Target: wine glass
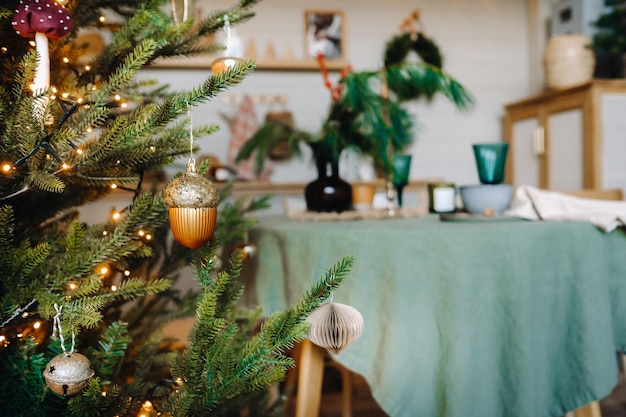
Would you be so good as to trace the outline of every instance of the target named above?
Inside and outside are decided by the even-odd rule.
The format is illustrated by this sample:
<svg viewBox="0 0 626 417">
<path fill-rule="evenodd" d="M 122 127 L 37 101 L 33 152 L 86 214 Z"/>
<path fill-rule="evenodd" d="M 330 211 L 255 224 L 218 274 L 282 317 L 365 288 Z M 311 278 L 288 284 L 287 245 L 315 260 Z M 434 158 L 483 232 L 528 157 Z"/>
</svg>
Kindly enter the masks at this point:
<svg viewBox="0 0 626 417">
<path fill-rule="evenodd" d="M 393 170 L 392 183 L 396 191 L 397 196 L 398 200 L 398 206 L 402 208 L 403 202 L 403 190 L 406 185 L 408 185 L 409 179 L 410 168 L 412 156 L 404 154 L 396 154 L 393 158 Z"/>
</svg>

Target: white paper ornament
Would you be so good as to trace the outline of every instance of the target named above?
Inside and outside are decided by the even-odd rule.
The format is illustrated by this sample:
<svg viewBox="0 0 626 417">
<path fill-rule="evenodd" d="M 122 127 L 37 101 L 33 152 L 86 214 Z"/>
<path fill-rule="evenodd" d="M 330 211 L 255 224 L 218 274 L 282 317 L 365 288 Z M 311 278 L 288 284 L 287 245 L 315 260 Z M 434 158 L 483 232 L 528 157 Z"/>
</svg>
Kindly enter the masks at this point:
<svg viewBox="0 0 626 417">
<path fill-rule="evenodd" d="M 312 312 L 306 320 L 310 324 L 309 337 L 310 341 L 319 346 L 331 350 L 336 355 L 359 338 L 362 332 L 364 324 L 363 318 L 359 311 L 353 307 L 345 304 L 330 302 L 319 307 Z"/>
</svg>

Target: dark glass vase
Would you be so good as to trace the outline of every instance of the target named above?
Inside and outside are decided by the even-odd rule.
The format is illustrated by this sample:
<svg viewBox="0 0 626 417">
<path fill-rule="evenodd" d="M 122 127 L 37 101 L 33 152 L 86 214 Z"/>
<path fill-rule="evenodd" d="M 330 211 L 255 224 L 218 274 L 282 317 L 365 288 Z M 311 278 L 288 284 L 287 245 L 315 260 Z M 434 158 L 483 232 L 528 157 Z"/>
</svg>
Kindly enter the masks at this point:
<svg viewBox="0 0 626 417">
<path fill-rule="evenodd" d="M 342 212 L 352 209 L 352 188 L 350 184 L 339 177 L 338 158 L 329 160 L 320 157 L 316 162 L 318 173 L 318 178 L 305 186 L 305 198 L 308 210 L 318 212 Z"/>
</svg>

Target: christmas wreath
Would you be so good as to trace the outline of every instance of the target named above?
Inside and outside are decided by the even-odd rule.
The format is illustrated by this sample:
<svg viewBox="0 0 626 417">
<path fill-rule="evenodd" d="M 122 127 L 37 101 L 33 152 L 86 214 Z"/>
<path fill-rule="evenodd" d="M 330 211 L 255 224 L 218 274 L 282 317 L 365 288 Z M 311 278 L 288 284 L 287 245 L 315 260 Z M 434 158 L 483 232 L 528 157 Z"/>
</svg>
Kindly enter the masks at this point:
<svg viewBox="0 0 626 417">
<path fill-rule="evenodd" d="M 435 42 L 424 34 L 419 16 L 419 11 L 414 11 L 400 23 L 400 34 L 392 37 L 386 44 L 384 55 L 385 76 L 388 88 L 395 93 L 399 101 L 415 100 L 423 96 L 429 99 L 439 90 L 433 85 L 427 85 L 423 83 L 416 83 L 411 72 L 410 65 L 404 65 L 408 55 L 413 52 L 426 64 L 438 71 L 442 71 L 443 61 L 439 48 Z"/>
<path fill-rule="evenodd" d="M 435 42 L 420 32 L 406 32 L 396 36 L 387 42 L 385 51 L 384 60 L 385 67 L 402 63 L 411 51 L 415 52 L 425 63 L 429 64 L 441 69 L 442 67 L 442 56 Z"/>
</svg>

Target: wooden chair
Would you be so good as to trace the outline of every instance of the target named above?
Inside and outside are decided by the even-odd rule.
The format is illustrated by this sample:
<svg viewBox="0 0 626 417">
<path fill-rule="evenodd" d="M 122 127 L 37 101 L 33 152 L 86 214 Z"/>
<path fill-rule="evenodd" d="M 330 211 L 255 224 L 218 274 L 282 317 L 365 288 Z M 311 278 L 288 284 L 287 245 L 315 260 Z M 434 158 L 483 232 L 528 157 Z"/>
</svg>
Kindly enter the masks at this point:
<svg viewBox="0 0 626 417">
<path fill-rule="evenodd" d="M 305 339 L 294 349 L 293 354 L 296 361 L 296 367 L 289 374 L 287 378 L 288 385 L 296 383 L 295 413 L 295 417 L 318 417 L 321 403 L 323 376 L 325 367 L 328 362 L 328 353 L 322 348 Z M 342 417 L 352 417 L 352 376 L 350 371 L 346 368 L 335 362 L 329 362 L 331 366 L 335 366 L 339 370 L 342 382 L 341 403 Z"/>
<path fill-rule="evenodd" d="M 605 200 L 619 201 L 624 199 L 624 193 L 622 189 L 584 189 L 582 190 L 568 191 L 564 191 L 563 193 L 577 197 L 594 199 Z"/>
</svg>

